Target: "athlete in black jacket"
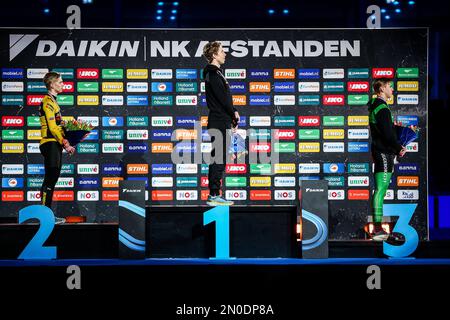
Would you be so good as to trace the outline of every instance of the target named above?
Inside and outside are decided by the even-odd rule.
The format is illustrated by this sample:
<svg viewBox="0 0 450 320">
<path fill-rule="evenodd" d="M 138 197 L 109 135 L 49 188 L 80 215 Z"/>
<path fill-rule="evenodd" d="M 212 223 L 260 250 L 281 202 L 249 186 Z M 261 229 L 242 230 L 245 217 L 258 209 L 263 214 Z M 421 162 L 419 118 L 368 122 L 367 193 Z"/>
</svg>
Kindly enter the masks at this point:
<svg viewBox="0 0 450 320">
<path fill-rule="evenodd" d="M 230 89 L 227 81 L 224 76 L 220 66 L 224 64 L 226 55 L 220 43 L 216 41 L 207 43 L 203 49 L 203 53 L 208 62 L 208 64 L 203 71 L 203 75 L 205 80 L 206 100 L 209 111 L 208 122 L 208 128 L 212 138 L 213 148 L 211 155 L 212 157 L 212 162 L 209 166 L 209 171 L 208 176 L 210 193 L 208 197 L 207 204 L 212 206 L 223 205 L 232 205 L 233 201 L 228 201 L 220 196 L 221 182 L 225 168 L 227 149 L 226 151 L 227 131 L 228 129 L 236 130 L 239 119 L 239 114 L 233 105 Z M 222 138 L 222 143 L 215 139 L 219 133 Z"/>
<path fill-rule="evenodd" d="M 367 224 L 366 227 L 366 232 L 368 232 L 373 240 L 378 241 L 383 241 L 388 239 L 389 235 L 382 227 L 384 197 L 389 186 L 394 169 L 394 161 L 396 156 L 402 157 L 406 151 L 405 147 L 398 143 L 394 127 L 394 123 L 392 113 L 386 101 L 392 97 L 393 90 L 390 84 L 392 80 L 383 78 L 374 81 L 373 87 L 377 97 L 372 99 L 368 104 L 370 129 L 372 141 L 371 148 L 372 157 L 375 165 L 374 175 L 375 179 L 375 190 L 372 201 L 372 213 L 374 228 L 371 233 Z"/>
</svg>

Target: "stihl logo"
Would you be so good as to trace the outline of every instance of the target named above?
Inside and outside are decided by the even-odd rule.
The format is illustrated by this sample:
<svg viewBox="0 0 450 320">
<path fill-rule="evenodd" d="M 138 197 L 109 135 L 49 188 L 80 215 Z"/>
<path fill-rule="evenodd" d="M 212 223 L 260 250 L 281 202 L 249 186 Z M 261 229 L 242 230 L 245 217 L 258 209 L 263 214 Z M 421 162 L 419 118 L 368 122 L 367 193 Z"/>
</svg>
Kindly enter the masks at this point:
<svg viewBox="0 0 450 320">
<path fill-rule="evenodd" d="M 291 140 L 295 139 L 295 130 L 276 130 L 275 133 L 275 138 L 281 140 Z"/>
<path fill-rule="evenodd" d="M 246 105 L 246 96 L 244 95 L 235 95 L 231 97 L 233 98 L 232 99 L 233 105 L 240 105 L 238 106 Z"/>
<path fill-rule="evenodd" d="M 127 167 L 127 173 L 132 174 L 147 174 L 148 172 L 148 165 L 138 165 L 128 164 Z"/>
<path fill-rule="evenodd" d="M 348 82 L 348 91 L 351 92 L 368 92 L 369 90 L 369 83 L 367 82 Z"/>
<path fill-rule="evenodd" d="M 299 125 L 302 126 L 319 126 L 320 124 L 320 117 L 318 116 L 311 117 L 305 116 L 300 116 L 299 119 Z"/>
<path fill-rule="evenodd" d="M 250 85 L 250 92 L 270 92 L 271 89 L 270 84 L 269 82 L 251 82 Z"/>
<path fill-rule="evenodd" d="M 233 165 L 227 164 L 226 167 L 226 173 L 243 174 L 245 174 L 247 171 L 247 167 L 245 164 L 239 165 Z"/>
<path fill-rule="evenodd" d="M 271 151 L 271 147 L 270 143 L 261 144 L 251 143 L 250 146 L 250 151 L 253 152 L 269 152 Z"/>
<path fill-rule="evenodd" d="M 398 177 L 397 178 L 397 185 L 400 187 L 415 187 L 419 186 L 419 178 L 417 177 L 410 177 L 400 176 Z"/>
<path fill-rule="evenodd" d="M 9 126 L 14 127 L 19 127 L 24 125 L 24 118 L 20 116 L 16 117 L 12 117 L 4 116 L 2 118 L 2 126 L 7 127 Z"/>
<path fill-rule="evenodd" d="M 153 143 L 152 146 L 152 152 L 155 153 L 170 153 L 173 151 L 173 147 L 172 143 Z"/>
<path fill-rule="evenodd" d="M 77 78 L 80 79 L 98 79 L 99 73 L 98 69 L 77 69 Z"/>
<path fill-rule="evenodd" d="M 121 177 L 104 177 L 102 180 L 102 187 L 107 188 L 118 188 L 119 186 L 119 181 L 124 179 Z"/>
<path fill-rule="evenodd" d="M 392 68 L 374 68 L 372 71 L 372 77 L 375 78 L 384 78 L 382 77 L 389 78 L 393 78 L 394 76 L 394 69 Z"/>
<path fill-rule="evenodd" d="M 277 79 L 294 79 L 295 77 L 295 69 L 275 69 L 274 72 L 274 78 Z"/>
<path fill-rule="evenodd" d="M 63 94 L 64 93 L 74 92 L 74 83 L 72 82 L 64 82 L 63 90 Z"/>
<path fill-rule="evenodd" d="M 323 104 L 326 105 L 344 105 L 344 96 L 342 95 L 327 95 L 323 97 Z"/>
<path fill-rule="evenodd" d="M 42 101 L 44 97 L 43 95 L 28 95 L 27 98 L 27 105 L 32 106 L 39 106 Z"/>
</svg>

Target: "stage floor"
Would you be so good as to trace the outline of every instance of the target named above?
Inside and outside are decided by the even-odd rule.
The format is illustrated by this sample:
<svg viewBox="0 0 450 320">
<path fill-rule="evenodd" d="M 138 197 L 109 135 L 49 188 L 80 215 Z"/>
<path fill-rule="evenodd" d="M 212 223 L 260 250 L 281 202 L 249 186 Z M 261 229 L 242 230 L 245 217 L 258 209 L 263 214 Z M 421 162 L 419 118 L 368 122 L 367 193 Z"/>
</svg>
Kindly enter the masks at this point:
<svg viewBox="0 0 450 320">
<path fill-rule="evenodd" d="M 359 266 L 372 265 L 403 265 L 426 266 L 437 265 L 450 266 L 450 259 L 439 259 L 407 258 L 396 259 L 390 258 L 341 258 L 319 259 L 304 259 L 272 258 L 268 259 L 262 258 L 244 258 L 224 260 L 222 259 L 194 259 L 190 258 L 162 259 L 153 259 L 133 260 L 105 259 L 69 259 L 47 260 L 0 260 L 0 267 L 57 267 L 74 265 L 83 266 L 166 266 L 171 266 L 176 265 L 180 266 L 211 265 L 263 265 L 271 266 L 278 265 L 326 265 L 330 266 L 335 265 L 355 265 Z"/>
</svg>

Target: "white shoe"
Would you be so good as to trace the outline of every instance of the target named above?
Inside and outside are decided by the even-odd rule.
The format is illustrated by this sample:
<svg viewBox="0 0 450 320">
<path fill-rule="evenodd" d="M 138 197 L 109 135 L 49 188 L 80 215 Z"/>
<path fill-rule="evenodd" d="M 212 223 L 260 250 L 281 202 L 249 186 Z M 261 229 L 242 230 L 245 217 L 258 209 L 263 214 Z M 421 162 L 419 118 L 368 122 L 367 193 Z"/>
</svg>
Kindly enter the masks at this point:
<svg viewBox="0 0 450 320">
<path fill-rule="evenodd" d="M 66 221 L 66 219 L 64 218 L 60 218 L 55 216 L 55 223 L 56 225 L 65 223 Z"/>
</svg>

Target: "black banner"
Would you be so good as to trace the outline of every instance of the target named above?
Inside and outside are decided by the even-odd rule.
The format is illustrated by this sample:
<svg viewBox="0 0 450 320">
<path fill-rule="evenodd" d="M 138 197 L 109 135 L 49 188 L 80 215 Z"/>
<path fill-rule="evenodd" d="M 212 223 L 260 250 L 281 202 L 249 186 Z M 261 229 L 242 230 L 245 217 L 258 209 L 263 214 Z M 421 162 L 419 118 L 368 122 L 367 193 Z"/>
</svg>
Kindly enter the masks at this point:
<svg viewBox="0 0 450 320">
<path fill-rule="evenodd" d="M 207 110 L 201 70 L 207 62 L 201 57 L 203 44 L 210 40 L 221 40 L 227 53 L 224 71 L 232 90 L 234 103 L 241 116 L 240 132 L 245 139 L 248 154 L 240 164 L 228 164 L 223 182 L 225 187 L 224 196 L 240 205 L 273 205 L 294 204 L 298 199 L 299 179 L 324 179 L 329 181 L 330 218 L 330 239 L 363 239 L 373 185 L 366 101 L 372 96 L 371 81 L 379 76 L 392 78 L 395 90 L 391 107 L 396 120 L 421 127 L 419 139 L 408 146 L 408 153 L 396 167 L 385 203 L 418 203 L 411 224 L 424 240 L 427 236 L 427 29 L 321 29 L 205 30 L 85 29 L 77 30 L 55 29 L 0 29 L 2 84 L 0 115 L 2 119 L 2 209 L 1 216 L 15 216 L 20 208 L 39 200 L 38 194 L 43 178 L 43 159 L 38 150 L 39 138 L 38 105 L 45 91 L 41 79 L 48 69 L 61 72 L 66 88 L 58 97 L 63 116 L 80 118 L 95 125 L 97 129 L 87 140 L 77 146 L 77 153 L 71 157 L 64 155 L 64 168 L 54 196 L 58 215 L 86 215 L 89 222 L 117 221 L 118 182 L 122 179 L 146 180 L 146 205 L 196 205 L 204 203 L 208 194 L 207 167 L 202 158 L 211 147 L 205 133 Z M 188 156 L 194 164 L 173 162 L 173 154 Z M 259 161 L 265 153 L 274 159 L 265 164 Z"/>
</svg>

